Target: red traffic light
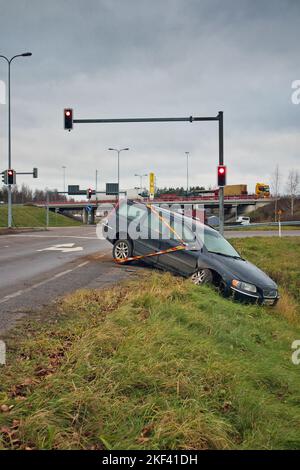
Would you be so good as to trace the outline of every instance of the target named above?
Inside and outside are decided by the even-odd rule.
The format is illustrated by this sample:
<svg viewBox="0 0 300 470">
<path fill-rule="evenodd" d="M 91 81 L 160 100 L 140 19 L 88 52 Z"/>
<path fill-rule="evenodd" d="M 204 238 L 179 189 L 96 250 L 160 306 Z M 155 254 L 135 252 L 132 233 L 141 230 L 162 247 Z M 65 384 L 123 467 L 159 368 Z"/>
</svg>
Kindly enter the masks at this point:
<svg viewBox="0 0 300 470">
<path fill-rule="evenodd" d="M 64 110 L 64 129 L 69 130 L 73 129 L 73 111 L 71 108 L 67 108 L 65 109 Z"/>
<path fill-rule="evenodd" d="M 220 165 L 219 164 L 217 173 L 218 179 L 218 186 L 221 187 L 225 186 L 226 184 L 226 166 L 222 165 Z"/>
<path fill-rule="evenodd" d="M 6 184 L 11 185 L 16 184 L 16 174 L 15 170 L 11 169 L 8 169 L 7 171 Z"/>
</svg>

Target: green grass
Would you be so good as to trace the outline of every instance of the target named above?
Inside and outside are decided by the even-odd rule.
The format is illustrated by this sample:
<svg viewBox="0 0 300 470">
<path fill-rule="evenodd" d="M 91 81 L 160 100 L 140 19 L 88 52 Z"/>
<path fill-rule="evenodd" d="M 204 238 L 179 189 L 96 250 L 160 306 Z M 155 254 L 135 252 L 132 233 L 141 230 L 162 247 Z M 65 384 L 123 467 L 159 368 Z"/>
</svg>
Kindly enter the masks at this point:
<svg viewBox="0 0 300 470">
<path fill-rule="evenodd" d="M 46 227 L 46 211 L 45 209 L 32 206 L 20 205 L 12 205 L 12 213 L 13 227 Z M 71 226 L 80 225 L 80 222 L 65 216 L 49 211 L 49 226 L 57 226 L 59 227 L 64 226 Z M 0 227 L 7 227 L 7 205 L 2 205 L 4 206 L 0 206 Z"/>
<path fill-rule="evenodd" d="M 46 312 L 47 321 L 28 321 L 7 341 L 8 365 L 1 370 L 0 398 L 0 447 L 7 449 L 39 448 L 46 449 L 300 449 L 300 367 L 291 363 L 291 343 L 300 337 L 299 310 L 288 316 L 288 308 L 299 307 L 296 287 L 289 281 L 289 259 L 296 273 L 300 263 L 299 247 L 296 239 L 281 239 L 234 240 L 235 245 L 262 267 L 277 272 L 284 300 L 275 308 L 242 305 L 222 298 L 210 287 L 200 288 L 172 275 L 149 272 L 108 290 L 82 290 L 68 296 Z M 288 255 L 281 256 L 283 247 Z"/>
<path fill-rule="evenodd" d="M 300 237 L 284 237 L 280 238 L 272 237 L 265 237 L 263 240 L 258 237 L 254 237 L 243 239 L 231 239 L 230 241 L 242 255 L 243 257 L 256 264 L 264 270 L 287 292 L 288 291 L 300 304 Z"/>
</svg>

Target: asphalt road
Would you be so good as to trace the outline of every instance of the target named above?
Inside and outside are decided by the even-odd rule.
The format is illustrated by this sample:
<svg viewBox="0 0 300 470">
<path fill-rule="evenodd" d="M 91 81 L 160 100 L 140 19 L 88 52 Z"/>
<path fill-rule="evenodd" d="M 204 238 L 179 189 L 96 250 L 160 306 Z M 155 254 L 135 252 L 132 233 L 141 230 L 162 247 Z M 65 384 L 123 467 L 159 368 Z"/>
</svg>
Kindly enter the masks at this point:
<svg viewBox="0 0 300 470">
<path fill-rule="evenodd" d="M 98 240 L 96 233 L 96 228 L 89 226 L 81 227 L 53 228 L 46 232 L 33 232 L 0 236 L 0 333 L 6 331 L 15 324 L 16 320 L 43 305 L 47 305 L 53 300 L 64 294 L 80 288 L 89 287 L 99 287 L 115 283 L 124 278 L 137 268 L 133 267 L 118 266 L 112 261 L 111 246 L 106 240 Z"/>
</svg>

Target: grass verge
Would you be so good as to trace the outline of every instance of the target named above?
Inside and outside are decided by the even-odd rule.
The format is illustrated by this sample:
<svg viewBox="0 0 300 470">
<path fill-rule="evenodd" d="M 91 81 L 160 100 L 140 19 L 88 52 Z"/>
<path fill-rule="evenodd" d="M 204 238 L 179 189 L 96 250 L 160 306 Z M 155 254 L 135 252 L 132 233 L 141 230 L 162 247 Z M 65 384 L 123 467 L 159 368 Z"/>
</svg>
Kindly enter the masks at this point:
<svg viewBox="0 0 300 470">
<path fill-rule="evenodd" d="M 12 205 L 12 215 L 13 227 L 46 227 L 46 210 L 42 208 L 32 206 Z M 57 227 L 81 225 L 80 222 L 73 219 L 60 214 L 49 211 L 49 226 Z M 3 205 L 5 206 L 0 206 L 0 227 L 7 227 L 7 205 Z"/>
<path fill-rule="evenodd" d="M 0 447 L 7 449 L 103 449 L 300 449 L 300 369 L 291 362 L 291 343 L 300 337 L 299 317 L 288 318 L 280 303 L 276 309 L 242 305 L 222 298 L 209 287 L 198 288 L 187 281 L 165 274 L 148 272 L 141 276 L 109 290 L 79 291 L 63 299 L 45 322 L 28 322 L 8 340 L 8 365 L 1 370 L 0 400 Z M 264 268 L 270 261 L 263 248 L 270 251 L 273 240 L 258 239 L 256 253 L 248 239 L 233 242 Z M 293 284 L 284 282 L 289 279 L 289 264 L 274 256 L 272 268 L 275 273 L 281 271 L 281 290 L 298 305 Z M 299 248 L 293 247 L 294 239 L 278 240 L 290 254 L 294 252 L 295 266 L 300 264 Z"/>
</svg>

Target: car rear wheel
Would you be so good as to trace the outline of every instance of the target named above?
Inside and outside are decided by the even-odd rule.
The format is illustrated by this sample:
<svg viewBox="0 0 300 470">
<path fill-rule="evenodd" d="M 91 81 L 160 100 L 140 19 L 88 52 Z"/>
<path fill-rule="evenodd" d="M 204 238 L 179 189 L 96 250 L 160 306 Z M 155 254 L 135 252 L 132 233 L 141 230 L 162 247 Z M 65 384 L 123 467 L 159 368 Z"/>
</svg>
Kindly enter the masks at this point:
<svg viewBox="0 0 300 470">
<path fill-rule="evenodd" d="M 129 240 L 117 240 L 114 244 L 113 251 L 113 255 L 114 259 L 121 259 L 123 260 L 127 258 L 132 256 L 132 246 Z"/>
<path fill-rule="evenodd" d="M 198 270 L 190 276 L 190 279 L 192 283 L 196 285 L 209 284 L 213 282 L 213 277 L 212 272 L 208 269 L 200 269 Z"/>
</svg>

